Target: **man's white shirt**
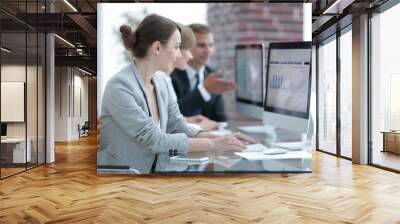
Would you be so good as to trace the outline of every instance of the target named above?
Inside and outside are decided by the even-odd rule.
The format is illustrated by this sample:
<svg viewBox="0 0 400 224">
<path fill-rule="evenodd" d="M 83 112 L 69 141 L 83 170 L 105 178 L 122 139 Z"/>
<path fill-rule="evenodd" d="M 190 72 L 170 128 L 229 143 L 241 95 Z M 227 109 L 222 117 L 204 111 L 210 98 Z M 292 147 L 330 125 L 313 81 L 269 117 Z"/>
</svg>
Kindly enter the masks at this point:
<svg viewBox="0 0 400 224">
<path fill-rule="evenodd" d="M 204 79 L 204 74 L 205 66 L 201 67 L 199 71 L 197 71 L 190 66 L 188 65 L 186 69 L 186 71 L 190 85 L 190 90 L 193 90 L 197 87 L 204 101 L 209 102 L 207 101 L 211 100 L 211 95 L 205 88 L 203 83 Z M 196 86 L 198 87 L 195 86 L 197 81 L 196 76 L 197 72 L 199 75 L 199 84 Z"/>
</svg>

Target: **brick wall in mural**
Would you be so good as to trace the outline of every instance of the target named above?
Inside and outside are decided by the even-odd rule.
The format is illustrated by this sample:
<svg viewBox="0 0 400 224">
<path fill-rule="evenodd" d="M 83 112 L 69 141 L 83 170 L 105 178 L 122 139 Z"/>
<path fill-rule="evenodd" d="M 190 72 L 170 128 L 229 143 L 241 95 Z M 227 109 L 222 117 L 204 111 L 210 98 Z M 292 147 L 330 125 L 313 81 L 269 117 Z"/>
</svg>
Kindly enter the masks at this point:
<svg viewBox="0 0 400 224">
<path fill-rule="evenodd" d="M 208 4 L 207 16 L 208 24 L 213 30 L 214 34 L 215 48 L 215 53 L 211 61 L 210 65 L 215 68 L 219 68 L 224 71 L 224 75 L 230 79 L 234 79 L 234 50 L 236 44 L 251 43 L 258 43 L 262 42 L 266 47 L 265 57 L 267 57 L 268 44 L 271 42 L 296 41 L 301 41 L 303 37 L 303 4 L 285 3 L 268 4 L 266 3 L 243 4 L 237 3 L 219 3 L 217 4 Z M 235 92 L 230 93 L 225 93 L 224 97 L 227 111 L 231 114 L 235 111 Z"/>
</svg>

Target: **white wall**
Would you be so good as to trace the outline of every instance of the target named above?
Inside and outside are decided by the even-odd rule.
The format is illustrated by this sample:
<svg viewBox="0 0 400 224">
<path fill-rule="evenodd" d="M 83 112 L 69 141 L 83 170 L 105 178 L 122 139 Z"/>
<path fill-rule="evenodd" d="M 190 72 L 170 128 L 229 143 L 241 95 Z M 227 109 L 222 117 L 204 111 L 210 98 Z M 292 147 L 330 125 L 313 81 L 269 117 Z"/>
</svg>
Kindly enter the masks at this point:
<svg viewBox="0 0 400 224">
<path fill-rule="evenodd" d="M 6 82 L 2 81 L 1 84 L 1 122 L 24 122 L 24 115 L 25 83 L 23 82 Z"/>
<path fill-rule="evenodd" d="M 75 90 L 73 98 L 74 98 L 75 104 L 74 108 L 75 112 L 72 120 L 72 131 L 71 133 L 74 138 L 77 138 L 79 134 L 78 131 L 77 126 L 78 124 L 83 125 L 85 121 L 88 121 L 88 77 L 83 77 L 79 75 L 82 73 L 76 74 L 77 70 L 75 70 L 74 81 L 74 90 Z M 80 99 L 78 98 L 79 94 L 77 90 L 80 90 Z M 81 105 L 81 112 L 80 114 L 79 107 Z M 82 101 L 79 104 L 78 100 Z"/>
<path fill-rule="evenodd" d="M 69 141 L 78 138 L 78 124 L 83 125 L 88 119 L 88 78 L 83 76 L 83 73 L 74 68 L 68 67 L 56 67 L 56 75 L 55 108 L 56 131 L 55 136 L 55 141 Z M 82 112 L 81 114 L 77 105 L 81 105 Z"/>
<path fill-rule="evenodd" d="M 4 82 L 25 82 L 26 84 L 26 69 L 28 70 L 28 74 L 32 74 L 31 73 L 30 71 L 34 68 L 30 66 L 26 67 L 24 66 L 26 65 L 11 64 L 7 65 L 2 65 L 1 68 L 1 81 Z M 23 122 L 12 122 L 8 123 L 8 136 L 11 137 L 24 137 L 25 135 L 25 123 Z M 1 108 L 1 110 L 7 110 L 10 108 Z M 2 96 L 2 98 L 4 97 L 6 96 Z M 21 109 L 24 110 L 24 108 Z"/>
<path fill-rule="evenodd" d="M 36 67 L 30 66 L 25 67 L 25 65 L 10 64 L 8 65 L 1 65 L 1 81 L 7 82 L 8 81 L 13 82 L 17 81 L 18 82 L 26 82 L 25 78 L 27 70 L 28 79 L 32 74 L 36 75 Z M 7 137 L 25 137 L 25 130 L 26 122 L 7 122 L 8 125 L 7 130 Z M 33 124 L 31 122 L 35 121 L 36 124 L 36 114 L 28 113 L 27 115 L 28 123 L 29 121 L 28 128 L 29 129 L 33 128 Z M 26 89 L 31 90 L 34 92 L 28 91 L 27 96 L 28 96 L 27 103 L 33 102 L 32 98 L 36 99 L 36 89 Z M 9 108 L 1 108 L 1 110 L 6 110 Z M 28 137 L 31 132 L 28 130 Z M 36 86 L 36 80 L 34 84 Z M 36 105 L 31 105 L 36 107 Z M 34 128 L 36 131 L 36 126 Z M 31 112 L 30 110 L 27 112 Z"/>
<path fill-rule="evenodd" d="M 32 161 L 36 161 L 37 155 L 38 154 L 39 163 L 44 163 L 45 138 L 44 140 L 45 129 L 44 100 L 45 100 L 44 77 L 41 66 L 36 66 L 21 64 L 3 64 L 1 67 L 2 82 L 24 82 L 26 87 L 26 107 L 24 101 L 19 109 L 3 106 L 1 108 L 2 112 L 13 113 L 17 113 L 17 110 L 24 116 L 26 111 L 26 120 L 21 122 L 7 122 L 7 137 L 12 138 L 23 138 L 27 136 L 31 143 L 30 147 L 32 152 Z M 2 95 L 2 98 L 8 98 L 6 91 L 6 95 Z M 25 90 L 18 90 L 23 94 Z M 2 94 L 4 94 L 4 89 L 2 89 Z"/>
<path fill-rule="evenodd" d="M 68 141 L 68 128 L 69 128 L 68 124 L 69 110 L 68 112 L 69 106 L 68 102 L 69 98 L 68 94 L 69 90 L 68 90 L 70 82 L 69 71 L 68 67 L 56 67 L 55 70 L 55 141 Z"/>
</svg>

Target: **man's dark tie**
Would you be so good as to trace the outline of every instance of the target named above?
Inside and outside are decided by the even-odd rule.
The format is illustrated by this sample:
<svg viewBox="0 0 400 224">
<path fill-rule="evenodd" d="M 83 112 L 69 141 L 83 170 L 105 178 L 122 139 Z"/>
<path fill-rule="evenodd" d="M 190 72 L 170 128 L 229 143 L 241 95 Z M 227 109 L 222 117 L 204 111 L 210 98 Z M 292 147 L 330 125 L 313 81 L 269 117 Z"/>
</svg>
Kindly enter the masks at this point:
<svg viewBox="0 0 400 224">
<path fill-rule="evenodd" d="M 200 80 L 199 73 L 196 73 L 195 75 L 196 81 L 194 87 L 196 88 L 199 84 Z"/>
</svg>

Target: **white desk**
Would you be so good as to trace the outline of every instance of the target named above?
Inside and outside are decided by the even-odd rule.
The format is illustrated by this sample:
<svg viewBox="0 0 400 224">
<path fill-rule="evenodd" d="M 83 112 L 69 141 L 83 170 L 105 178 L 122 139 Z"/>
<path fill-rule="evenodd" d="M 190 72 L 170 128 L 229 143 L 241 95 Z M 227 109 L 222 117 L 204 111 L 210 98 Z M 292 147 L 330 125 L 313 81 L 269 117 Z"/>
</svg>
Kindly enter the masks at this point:
<svg viewBox="0 0 400 224">
<path fill-rule="evenodd" d="M 12 149 L 13 153 L 12 154 L 13 158 L 12 162 L 15 163 L 20 163 L 31 162 L 31 139 L 27 137 L 27 142 L 28 144 L 25 143 L 25 138 L 8 138 L 4 139 L 1 139 L 1 144 L 7 147 L 12 145 Z M 25 152 L 25 145 L 27 145 L 26 150 Z M 25 161 L 25 158 L 27 158 L 27 161 Z"/>
<path fill-rule="evenodd" d="M 291 133 L 286 133 L 282 131 L 276 133 L 275 139 L 279 142 L 286 142 L 280 147 L 287 147 L 289 151 L 285 154 L 275 155 L 253 154 L 253 157 L 244 157 L 240 154 L 236 154 L 230 151 L 207 151 L 191 152 L 180 156 L 185 156 L 189 158 L 197 158 L 208 157 L 208 160 L 202 161 L 189 160 L 187 161 L 178 161 L 170 158 L 169 153 L 159 153 L 155 172 L 159 174 L 197 173 L 306 173 L 311 172 L 312 166 L 312 145 L 303 144 L 300 148 L 294 147 L 292 143 L 288 144 L 289 139 L 293 141 Z M 232 119 L 229 124 L 230 132 L 235 132 L 239 126 L 262 125 L 261 120 L 256 120 L 242 119 L 238 117 Z M 98 174 L 135 174 L 128 169 L 135 169 L 135 167 L 128 167 L 124 170 L 107 169 L 107 164 L 101 164 L 104 168 L 98 167 Z M 263 143 L 271 140 L 271 136 L 264 133 L 252 133 L 251 136 Z M 290 148 L 294 148 L 300 151 L 290 151 Z M 223 132 L 216 132 L 219 134 L 227 134 Z M 111 167 L 116 165 L 111 165 Z"/>
<path fill-rule="evenodd" d="M 289 144 L 287 139 L 293 140 L 292 133 L 288 133 L 283 130 L 275 133 L 275 139 L 281 143 L 277 145 L 288 148 L 288 152 L 284 154 L 270 155 L 266 155 L 262 153 L 236 153 L 228 151 L 224 152 L 216 151 L 208 151 L 190 152 L 183 156 L 194 158 L 208 157 L 210 159 L 205 162 L 180 162 L 171 159 L 167 153 L 159 153 L 156 170 L 157 173 L 166 173 L 170 174 L 175 173 L 261 173 L 307 173 L 312 171 L 312 145 L 308 144 L 301 144 L 292 142 Z M 231 132 L 235 132 L 239 126 L 258 125 L 263 124 L 258 120 L 253 122 L 249 121 L 231 120 L 229 124 L 229 128 Z M 267 142 L 271 139 L 271 135 L 264 133 L 245 133 L 263 143 Z M 298 151 L 290 151 L 291 147 Z M 293 147 L 297 144 L 300 147 Z"/>
</svg>

